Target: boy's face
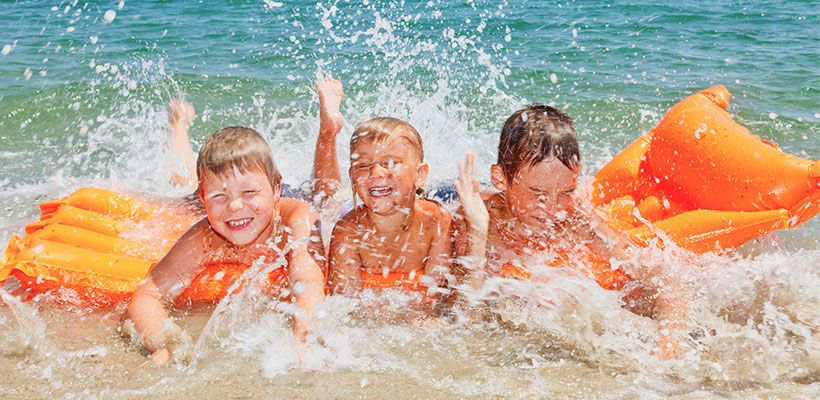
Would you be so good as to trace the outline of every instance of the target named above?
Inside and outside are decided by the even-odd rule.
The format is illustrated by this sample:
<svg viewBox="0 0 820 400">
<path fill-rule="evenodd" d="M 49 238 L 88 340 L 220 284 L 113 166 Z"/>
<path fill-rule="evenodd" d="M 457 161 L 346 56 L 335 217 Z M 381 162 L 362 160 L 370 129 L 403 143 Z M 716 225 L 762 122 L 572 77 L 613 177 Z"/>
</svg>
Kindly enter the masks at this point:
<svg viewBox="0 0 820 400">
<path fill-rule="evenodd" d="M 568 168 L 559 160 L 554 158 L 531 165 L 523 165 L 511 182 L 505 177 L 499 165 L 492 166 L 492 173 L 493 183 L 497 189 L 503 192 L 511 212 L 516 219 L 531 228 L 544 228 L 552 226 L 556 220 L 563 218 L 562 214 L 567 207 L 575 189 L 578 176 L 578 172 Z"/>
<path fill-rule="evenodd" d="M 272 187 L 266 175 L 261 172 L 251 171 L 241 172 L 236 170 L 232 176 L 218 176 L 212 175 L 204 179 L 199 194 L 205 206 L 210 226 L 221 236 L 232 244 L 240 246 L 256 243 L 262 243 L 270 237 L 273 221 L 274 212 L 278 204 L 280 190 L 280 186 Z"/>
<path fill-rule="evenodd" d="M 419 162 L 418 156 L 410 144 L 399 137 L 374 142 L 366 141 L 358 144 L 351 158 L 351 164 L 350 173 L 354 188 L 357 194 L 370 211 L 381 214 L 397 211 L 407 212 L 413 203 L 416 189 L 422 187 L 427 176 L 428 168 L 426 164 Z"/>
</svg>

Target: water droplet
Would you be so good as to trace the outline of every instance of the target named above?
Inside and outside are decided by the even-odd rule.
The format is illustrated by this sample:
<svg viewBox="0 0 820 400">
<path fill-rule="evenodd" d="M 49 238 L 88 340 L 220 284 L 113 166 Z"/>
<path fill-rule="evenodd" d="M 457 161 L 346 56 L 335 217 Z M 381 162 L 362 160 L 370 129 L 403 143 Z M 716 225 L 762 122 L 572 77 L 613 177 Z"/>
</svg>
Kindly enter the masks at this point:
<svg viewBox="0 0 820 400">
<path fill-rule="evenodd" d="M 116 17 L 116 11 L 112 10 L 107 10 L 109 11 L 106 11 L 103 17 L 103 21 L 106 23 L 111 23 Z"/>
<path fill-rule="evenodd" d="M 90 40 L 92 45 L 95 45 L 99 39 L 98 36 L 90 36 Z"/>
<path fill-rule="evenodd" d="M 0 52 L 3 56 L 8 55 L 12 50 L 12 46 L 8 44 L 5 44 Z"/>
<path fill-rule="evenodd" d="M 554 73 L 550 73 L 549 78 L 550 76 L 550 80 L 553 84 L 557 84 L 558 83 L 558 79 L 556 74 Z"/>
<path fill-rule="evenodd" d="M 769 113 L 768 117 L 773 120 L 777 118 L 779 116 L 775 113 L 771 112 L 772 113 Z"/>
</svg>

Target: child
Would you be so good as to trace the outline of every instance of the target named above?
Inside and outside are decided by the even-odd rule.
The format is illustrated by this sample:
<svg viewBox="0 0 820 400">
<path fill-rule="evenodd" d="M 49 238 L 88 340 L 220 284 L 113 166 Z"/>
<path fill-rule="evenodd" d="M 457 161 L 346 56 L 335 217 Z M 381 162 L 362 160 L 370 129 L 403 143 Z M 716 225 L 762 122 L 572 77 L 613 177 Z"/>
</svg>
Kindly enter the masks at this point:
<svg viewBox="0 0 820 400">
<path fill-rule="evenodd" d="M 352 136 L 350 144 L 351 164 L 349 172 L 355 195 L 364 203 L 348 213 L 336 225 L 332 233 L 329 252 L 329 285 L 332 293 L 352 292 L 369 287 L 402 287 L 408 289 L 436 288 L 443 284 L 448 269 L 451 244 L 448 235 L 451 218 L 449 212 L 438 204 L 419 195 L 428 173 L 428 166 L 423 161 L 422 142 L 419 133 L 409 124 L 396 118 L 373 118 L 359 124 Z M 314 176 L 327 182 L 322 187 L 326 196 L 333 196 L 337 185 L 327 183 L 341 181 L 336 162 L 334 141 L 343 121 L 338 109 L 342 93 L 340 82 L 329 78 L 318 83 L 321 105 L 322 130 L 318 141 Z"/>
<path fill-rule="evenodd" d="M 294 336 L 302 341 L 310 325 L 313 306 L 323 298 L 324 279 L 321 254 L 323 250 L 316 215 L 306 203 L 294 199 L 280 198 L 281 177 L 276 167 L 268 144 L 255 130 L 241 127 L 227 127 L 207 138 L 200 151 L 196 166 L 198 178 L 198 196 L 204 205 L 208 216 L 190 228 L 152 270 L 136 291 L 128 308 L 128 313 L 154 363 L 164 363 L 171 356 L 165 333 L 171 322 L 163 304 L 175 300 L 208 265 L 224 262 L 247 265 L 260 258 L 272 263 L 281 255 L 287 260 L 286 272 L 293 300 L 301 311 L 294 316 Z"/>
<path fill-rule="evenodd" d="M 571 119 L 555 108 L 537 104 L 515 112 L 506 122 L 502 130 L 498 153 L 498 163 L 491 167 L 492 185 L 500 191 L 484 200 L 478 191 L 478 182 L 472 178 L 475 155 L 468 154 L 465 163 L 459 162 L 460 178 L 455 184 L 462 203 L 453 226 L 454 254 L 461 267 L 459 273 L 463 283 L 478 291 L 491 271 L 504 275 L 528 276 L 529 272 L 515 265 L 545 265 L 556 260 L 563 265 L 572 259 L 579 245 L 607 258 L 613 254 L 624 258 L 627 245 L 610 232 L 604 223 L 591 225 L 588 218 L 573 205 L 572 198 L 580 168 L 580 154 Z M 655 314 L 671 332 L 685 328 L 685 308 L 680 294 L 674 290 L 659 290 L 653 305 L 649 296 L 628 299 L 639 303 L 633 311 L 643 314 Z M 618 269 L 589 270 L 589 275 L 605 288 L 620 289 L 630 278 Z M 659 342 L 661 358 L 669 358 L 680 354 L 675 334 L 663 334 Z M 666 279 L 664 286 L 675 284 L 671 279 Z M 547 252 L 552 259 L 544 259 Z"/>
</svg>

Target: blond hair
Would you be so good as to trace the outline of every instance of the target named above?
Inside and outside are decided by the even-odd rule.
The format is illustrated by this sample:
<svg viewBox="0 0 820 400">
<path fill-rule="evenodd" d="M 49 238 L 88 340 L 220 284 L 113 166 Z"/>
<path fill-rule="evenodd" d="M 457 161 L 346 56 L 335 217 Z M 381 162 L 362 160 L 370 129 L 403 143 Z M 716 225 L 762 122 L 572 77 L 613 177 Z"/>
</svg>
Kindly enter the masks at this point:
<svg viewBox="0 0 820 400">
<path fill-rule="evenodd" d="M 238 126 L 231 126 L 217 131 L 206 139 L 201 148 L 198 156 L 196 168 L 200 191 L 205 177 L 217 176 L 224 177 L 233 175 L 238 171 L 243 173 L 249 171 L 264 172 L 273 187 L 280 183 L 281 176 L 274 162 L 270 147 L 266 141 L 259 133 L 252 129 Z"/>
<path fill-rule="evenodd" d="M 351 137 L 350 146 L 351 155 L 354 155 L 354 150 L 359 143 L 366 142 L 372 143 L 382 141 L 388 138 L 400 138 L 405 139 L 418 156 L 419 162 L 423 162 L 423 153 L 422 140 L 419 134 L 413 126 L 402 120 L 390 117 L 377 117 L 365 121 L 359 124 Z"/>
</svg>

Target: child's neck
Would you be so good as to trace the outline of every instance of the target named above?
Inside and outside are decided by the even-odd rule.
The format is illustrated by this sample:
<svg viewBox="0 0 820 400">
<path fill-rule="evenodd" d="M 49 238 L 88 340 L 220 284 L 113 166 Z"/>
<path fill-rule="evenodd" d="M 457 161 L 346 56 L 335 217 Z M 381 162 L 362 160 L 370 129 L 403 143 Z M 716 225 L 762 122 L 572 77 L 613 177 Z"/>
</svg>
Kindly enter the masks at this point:
<svg viewBox="0 0 820 400">
<path fill-rule="evenodd" d="M 366 208 L 366 215 L 376 232 L 383 235 L 396 235 L 407 231 L 411 224 L 413 216 L 415 213 L 415 203 L 405 210 L 396 210 L 388 214 L 378 214 Z"/>
</svg>

